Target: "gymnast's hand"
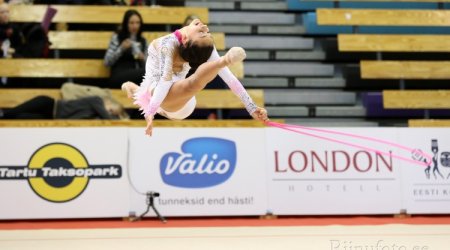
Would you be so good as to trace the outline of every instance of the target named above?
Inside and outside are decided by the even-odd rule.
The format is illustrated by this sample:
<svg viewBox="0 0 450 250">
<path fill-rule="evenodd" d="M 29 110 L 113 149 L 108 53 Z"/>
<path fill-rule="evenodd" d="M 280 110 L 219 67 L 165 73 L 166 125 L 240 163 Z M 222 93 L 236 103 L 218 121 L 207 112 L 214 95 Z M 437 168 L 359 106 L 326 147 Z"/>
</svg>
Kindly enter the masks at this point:
<svg viewBox="0 0 450 250">
<path fill-rule="evenodd" d="M 267 110 L 263 108 L 258 107 L 251 115 L 254 119 L 260 121 L 265 122 L 269 121 L 268 114 L 267 115 Z"/>
<path fill-rule="evenodd" d="M 152 126 L 153 118 L 152 116 L 148 116 L 145 118 L 147 122 L 147 125 L 145 130 L 145 134 L 149 136 L 152 136 L 152 132 L 153 128 Z"/>
</svg>

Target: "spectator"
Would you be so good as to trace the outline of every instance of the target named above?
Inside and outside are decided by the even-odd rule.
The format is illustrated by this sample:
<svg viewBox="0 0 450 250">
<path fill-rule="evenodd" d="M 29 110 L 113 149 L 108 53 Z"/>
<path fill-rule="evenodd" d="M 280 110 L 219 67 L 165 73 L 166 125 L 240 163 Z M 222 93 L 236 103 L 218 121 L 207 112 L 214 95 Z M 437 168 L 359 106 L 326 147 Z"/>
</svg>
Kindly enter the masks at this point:
<svg viewBox="0 0 450 250">
<path fill-rule="evenodd" d="M 141 82 L 145 72 L 145 66 L 147 46 L 147 41 L 142 35 L 143 22 L 140 13 L 135 10 L 128 10 L 125 14 L 119 31 L 113 35 L 105 55 L 104 60 L 105 65 L 111 68 L 111 74 L 109 84 L 109 88 L 120 88 L 121 84 L 126 81 Z"/>
<path fill-rule="evenodd" d="M 20 56 L 21 49 L 22 49 L 24 44 L 23 41 L 23 36 L 19 28 L 11 23 L 9 17 L 9 7 L 7 3 L 0 3 L 0 44 L 3 52 L 2 57 L 7 57 L 7 58 Z"/>
<path fill-rule="evenodd" d="M 9 9 L 8 4 L 4 3 L 0 5 L 0 42 L 3 54 L 2 57 L 12 58 L 11 57 L 39 58 L 46 57 L 47 55 L 49 44 L 46 32 L 40 23 L 25 23 L 20 27 L 10 22 Z"/>
<path fill-rule="evenodd" d="M 4 110 L 1 118 L 6 119 L 87 119 L 116 119 L 120 118 L 122 110 L 115 103 L 104 100 L 98 96 L 90 96 L 81 98 L 74 100 L 56 100 L 47 96 L 38 96 L 8 110 Z"/>
</svg>

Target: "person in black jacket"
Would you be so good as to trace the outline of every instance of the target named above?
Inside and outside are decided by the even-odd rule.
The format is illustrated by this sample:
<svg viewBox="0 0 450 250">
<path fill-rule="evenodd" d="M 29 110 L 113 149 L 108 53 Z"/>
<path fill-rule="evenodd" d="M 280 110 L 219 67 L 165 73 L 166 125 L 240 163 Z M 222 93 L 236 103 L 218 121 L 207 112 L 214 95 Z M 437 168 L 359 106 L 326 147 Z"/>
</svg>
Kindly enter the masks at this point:
<svg viewBox="0 0 450 250">
<path fill-rule="evenodd" d="M 0 46 L 3 53 L 0 57 L 12 58 L 10 57 L 19 58 L 39 58 L 47 56 L 48 48 L 49 44 L 47 34 L 42 25 L 38 23 L 25 23 L 18 25 L 10 22 L 10 13 L 8 4 L 4 3 L 0 5 Z"/>
<path fill-rule="evenodd" d="M 120 107 L 114 104 L 113 102 L 105 101 L 100 96 L 90 96 L 72 100 L 56 100 L 47 96 L 37 96 L 11 109 L 4 110 L 1 118 L 6 119 L 119 119 L 122 111 Z"/>
<path fill-rule="evenodd" d="M 112 36 L 109 46 L 104 58 L 104 64 L 112 69 L 108 88 L 120 88 L 121 84 L 126 81 L 141 82 L 145 73 L 145 66 L 147 46 L 147 41 L 142 35 L 142 30 L 143 22 L 140 13 L 135 10 L 128 10 L 124 16 L 120 30 Z"/>
<path fill-rule="evenodd" d="M 10 20 L 9 7 L 7 3 L 0 3 L 0 43 L 1 53 L 2 53 L 0 57 L 15 57 L 16 55 L 20 55 L 20 52 L 24 44 L 23 40 L 23 36 L 19 28 L 11 23 L 10 24 Z"/>
</svg>

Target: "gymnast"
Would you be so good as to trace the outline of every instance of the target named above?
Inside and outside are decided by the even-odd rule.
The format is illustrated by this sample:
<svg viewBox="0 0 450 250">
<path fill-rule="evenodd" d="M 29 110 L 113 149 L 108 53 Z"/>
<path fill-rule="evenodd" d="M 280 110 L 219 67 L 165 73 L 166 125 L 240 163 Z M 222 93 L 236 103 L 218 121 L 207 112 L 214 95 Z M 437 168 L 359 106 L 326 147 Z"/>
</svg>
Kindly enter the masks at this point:
<svg viewBox="0 0 450 250">
<path fill-rule="evenodd" d="M 239 47 L 233 47 L 221 58 L 214 46 L 214 42 L 207 26 L 198 19 L 194 19 L 190 24 L 170 34 L 154 40 L 149 46 L 146 64 L 146 73 L 140 86 L 132 82 L 126 82 L 122 84 L 122 90 L 127 92 L 128 97 L 134 99 L 134 104 L 139 106 L 147 122 L 145 133 L 151 137 L 153 128 L 152 123 L 156 113 L 172 120 L 181 120 L 186 118 L 194 111 L 196 104 L 195 95 L 204 88 L 212 80 L 219 75 L 234 93 L 240 98 L 249 114 L 256 120 L 264 122 L 268 121 L 267 111 L 255 104 L 243 86 L 227 67 L 232 64 L 244 60 L 246 56 L 245 51 Z M 185 78 L 191 66 L 199 66 L 195 73 Z"/>
</svg>

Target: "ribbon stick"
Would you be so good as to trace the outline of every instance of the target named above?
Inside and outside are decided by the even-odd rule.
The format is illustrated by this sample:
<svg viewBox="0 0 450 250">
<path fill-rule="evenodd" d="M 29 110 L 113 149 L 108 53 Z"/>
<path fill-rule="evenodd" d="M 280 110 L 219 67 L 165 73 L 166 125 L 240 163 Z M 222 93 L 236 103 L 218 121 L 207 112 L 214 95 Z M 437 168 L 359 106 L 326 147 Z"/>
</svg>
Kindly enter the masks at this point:
<svg viewBox="0 0 450 250">
<path fill-rule="evenodd" d="M 428 166 L 427 162 L 431 162 L 432 157 L 420 151 L 416 151 L 413 149 L 400 144 L 395 143 L 375 138 L 364 136 L 348 133 L 337 131 L 321 129 L 302 126 L 299 125 L 283 124 L 269 121 L 265 123 L 269 126 L 274 127 L 293 132 L 317 138 L 349 146 L 374 152 L 378 154 L 387 155 L 408 162 L 424 166 Z M 373 148 L 356 144 L 333 138 L 314 134 L 297 130 L 296 129 L 310 130 L 320 132 L 352 137 L 388 145 L 405 150 L 421 154 L 424 157 L 428 160 L 425 162 L 414 160 L 398 155 L 386 152 Z"/>
</svg>

